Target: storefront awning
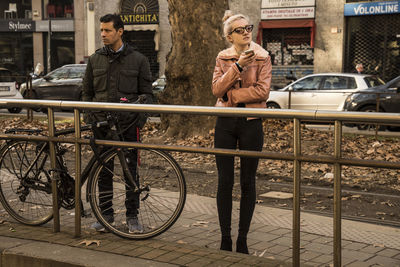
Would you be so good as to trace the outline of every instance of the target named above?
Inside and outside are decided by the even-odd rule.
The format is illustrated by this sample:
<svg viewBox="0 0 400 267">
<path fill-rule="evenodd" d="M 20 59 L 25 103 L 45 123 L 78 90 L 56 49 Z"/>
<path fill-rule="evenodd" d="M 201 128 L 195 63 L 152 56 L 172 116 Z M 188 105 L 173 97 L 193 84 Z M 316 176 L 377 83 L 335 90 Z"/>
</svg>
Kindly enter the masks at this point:
<svg viewBox="0 0 400 267">
<path fill-rule="evenodd" d="M 262 21 L 259 23 L 257 37 L 257 43 L 261 45 L 262 37 L 262 33 L 263 29 L 280 28 L 311 28 L 311 36 L 310 45 L 313 49 L 314 48 L 315 26 L 315 20 L 313 19 L 303 19 L 299 20 L 274 20 Z"/>
</svg>

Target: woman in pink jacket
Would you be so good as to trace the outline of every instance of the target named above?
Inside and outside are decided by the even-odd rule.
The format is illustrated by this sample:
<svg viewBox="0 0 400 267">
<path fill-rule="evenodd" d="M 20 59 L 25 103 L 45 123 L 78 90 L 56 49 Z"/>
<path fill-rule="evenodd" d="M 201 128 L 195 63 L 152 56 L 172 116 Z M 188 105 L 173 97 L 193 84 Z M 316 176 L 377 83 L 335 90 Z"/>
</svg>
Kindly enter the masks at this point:
<svg viewBox="0 0 400 267">
<path fill-rule="evenodd" d="M 224 17 L 224 34 L 231 47 L 220 52 L 217 57 L 213 77 L 212 91 L 217 98 L 216 106 L 252 108 L 265 108 L 270 89 L 272 67 L 269 55 L 262 47 L 252 41 L 252 34 L 253 26 L 249 22 L 248 18 L 241 14 L 233 15 L 229 10 Z M 231 117 L 218 117 L 215 129 L 215 148 L 221 148 L 247 150 L 261 151 L 263 144 L 263 135 L 262 122 L 260 118 Z M 217 203 L 219 219 L 222 237 L 220 249 L 232 251 L 231 226 L 232 202 L 232 192 L 234 181 L 234 156 L 216 156 L 216 162 L 218 170 L 218 182 Z M 256 201 L 255 177 L 258 164 L 258 158 L 250 158 L 240 157 L 240 178 L 241 194 L 240 207 L 239 230 L 235 251 L 248 254 L 247 237 Z"/>
</svg>

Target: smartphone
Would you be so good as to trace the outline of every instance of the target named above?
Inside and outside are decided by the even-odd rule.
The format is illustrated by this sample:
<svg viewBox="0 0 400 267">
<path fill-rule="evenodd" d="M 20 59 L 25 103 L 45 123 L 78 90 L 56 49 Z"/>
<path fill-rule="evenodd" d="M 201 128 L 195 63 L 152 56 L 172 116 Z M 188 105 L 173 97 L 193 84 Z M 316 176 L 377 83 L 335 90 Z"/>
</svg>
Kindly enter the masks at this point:
<svg viewBox="0 0 400 267">
<path fill-rule="evenodd" d="M 250 49 L 243 52 L 247 55 L 250 55 L 248 54 L 253 55 L 254 55 L 254 50 Z"/>
</svg>

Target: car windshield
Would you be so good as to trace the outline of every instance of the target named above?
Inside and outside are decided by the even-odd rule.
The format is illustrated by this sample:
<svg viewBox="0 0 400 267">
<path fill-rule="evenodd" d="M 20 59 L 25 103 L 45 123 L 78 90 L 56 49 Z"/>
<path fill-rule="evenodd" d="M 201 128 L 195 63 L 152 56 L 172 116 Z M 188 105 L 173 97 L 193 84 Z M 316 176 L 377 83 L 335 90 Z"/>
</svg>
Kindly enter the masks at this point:
<svg viewBox="0 0 400 267">
<path fill-rule="evenodd" d="M 292 86 L 294 90 L 317 90 L 323 77 L 321 76 L 311 76 L 313 77 L 308 77 L 293 84 Z"/>
<path fill-rule="evenodd" d="M 368 76 L 364 78 L 365 81 L 368 87 L 373 87 L 385 84 L 386 83 L 379 78 L 380 77 L 372 76 Z"/>
<path fill-rule="evenodd" d="M 7 70 L 0 70 L 0 82 L 12 82 L 13 78 L 12 80 L 11 73 Z"/>
<path fill-rule="evenodd" d="M 85 73 L 85 68 L 70 68 L 69 75 L 68 73 L 68 78 L 71 79 L 83 78 L 83 77 Z"/>
<path fill-rule="evenodd" d="M 67 68 L 61 68 L 57 69 L 51 72 L 46 76 L 48 76 L 52 79 L 57 80 L 61 79 L 65 79 L 67 78 L 68 70 Z"/>
</svg>

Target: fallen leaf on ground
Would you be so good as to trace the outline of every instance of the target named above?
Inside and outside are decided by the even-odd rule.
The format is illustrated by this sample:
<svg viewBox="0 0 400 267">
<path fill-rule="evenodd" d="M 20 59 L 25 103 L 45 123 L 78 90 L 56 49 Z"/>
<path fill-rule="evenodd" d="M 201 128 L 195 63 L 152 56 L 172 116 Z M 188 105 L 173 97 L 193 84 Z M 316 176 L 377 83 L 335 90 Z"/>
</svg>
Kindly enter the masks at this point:
<svg viewBox="0 0 400 267">
<path fill-rule="evenodd" d="M 259 257 L 263 257 L 267 250 L 266 248 L 259 256 Z"/>
<path fill-rule="evenodd" d="M 197 222 L 192 224 L 192 226 L 195 226 L 208 227 L 208 223 L 210 222 L 204 221 L 197 221 Z"/>
<path fill-rule="evenodd" d="M 85 246 L 89 246 L 93 244 L 97 244 L 95 245 L 100 246 L 101 241 L 99 240 L 85 240 L 81 241 L 78 245 L 85 244 Z"/>
</svg>

